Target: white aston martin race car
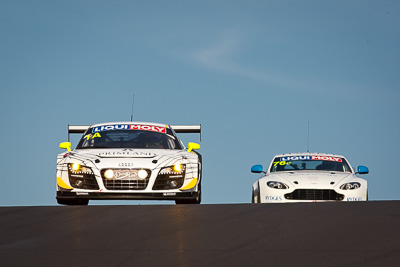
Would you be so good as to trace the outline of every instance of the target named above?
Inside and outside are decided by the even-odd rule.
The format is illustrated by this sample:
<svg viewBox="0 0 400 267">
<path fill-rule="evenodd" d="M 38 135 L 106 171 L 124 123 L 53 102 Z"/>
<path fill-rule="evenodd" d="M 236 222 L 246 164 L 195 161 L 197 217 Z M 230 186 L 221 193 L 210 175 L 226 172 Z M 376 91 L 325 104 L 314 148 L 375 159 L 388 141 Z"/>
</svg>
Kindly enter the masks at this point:
<svg viewBox="0 0 400 267">
<path fill-rule="evenodd" d="M 57 155 L 57 203 L 67 205 L 87 205 L 90 200 L 131 200 L 174 200 L 178 204 L 199 204 L 201 200 L 201 188 L 202 156 L 194 150 L 201 148 L 197 143 L 189 143 L 187 149 L 175 133 L 201 133 L 201 125 L 180 125 L 172 126 L 164 124 L 143 122 L 117 122 L 97 124 L 90 126 L 75 126 L 69 125 L 68 133 L 84 133 L 75 149 L 71 151 L 71 142 L 61 142 L 60 147 L 68 151 Z"/>
<path fill-rule="evenodd" d="M 338 201 L 368 201 L 367 181 L 357 176 L 356 174 L 367 174 L 369 171 L 367 167 L 359 165 L 356 173 L 346 159 L 340 155 L 316 153 L 306 153 L 286 154 L 276 155 L 270 164 L 267 171 L 264 171 L 262 165 L 255 165 L 251 168 L 251 172 L 256 173 L 262 173 L 262 177 L 257 180 L 253 185 L 252 192 L 252 203 L 270 203 L 313 202 Z"/>
</svg>

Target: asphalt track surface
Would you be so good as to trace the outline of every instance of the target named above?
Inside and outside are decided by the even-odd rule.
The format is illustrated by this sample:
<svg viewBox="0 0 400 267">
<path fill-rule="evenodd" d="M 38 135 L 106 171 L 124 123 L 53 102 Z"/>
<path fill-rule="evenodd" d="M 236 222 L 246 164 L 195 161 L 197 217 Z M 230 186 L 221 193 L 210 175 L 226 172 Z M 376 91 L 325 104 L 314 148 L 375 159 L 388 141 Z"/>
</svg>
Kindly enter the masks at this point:
<svg viewBox="0 0 400 267">
<path fill-rule="evenodd" d="M 171 205 L 94 206 L 9 207 L 0 207 L 0 266 L 7 266 L 261 266 L 400 266 L 400 201 L 373 201 L 369 202 L 335 203 L 261 204 Z"/>
</svg>

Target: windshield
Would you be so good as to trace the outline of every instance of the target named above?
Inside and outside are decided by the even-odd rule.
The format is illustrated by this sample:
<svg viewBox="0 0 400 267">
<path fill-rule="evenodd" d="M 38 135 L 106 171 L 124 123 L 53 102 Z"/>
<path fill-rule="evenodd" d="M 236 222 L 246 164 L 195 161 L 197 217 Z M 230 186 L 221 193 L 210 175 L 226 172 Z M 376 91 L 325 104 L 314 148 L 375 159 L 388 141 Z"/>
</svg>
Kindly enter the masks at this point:
<svg viewBox="0 0 400 267">
<path fill-rule="evenodd" d="M 323 156 L 316 156 L 309 155 L 305 156 L 300 156 L 278 157 L 275 158 L 271 167 L 270 172 L 291 171 L 316 170 L 321 171 L 325 171 L 346 172 L 351 173 L 351 169 L 348 164 L 344 158 L 337 157 Z"/>
<path fill-rule="evenodd" d="M 111 125 L 89 128 L 84 135 L 83 135 L 76 148 L 78 149 L 97 148 L 139 148 L 162 149 L 183 149 L 178 139 L 174 134 L 171 129 L 162 127 L 143 125 L 136 125 L 132 124 L 130 125 Z"/>
</svg>

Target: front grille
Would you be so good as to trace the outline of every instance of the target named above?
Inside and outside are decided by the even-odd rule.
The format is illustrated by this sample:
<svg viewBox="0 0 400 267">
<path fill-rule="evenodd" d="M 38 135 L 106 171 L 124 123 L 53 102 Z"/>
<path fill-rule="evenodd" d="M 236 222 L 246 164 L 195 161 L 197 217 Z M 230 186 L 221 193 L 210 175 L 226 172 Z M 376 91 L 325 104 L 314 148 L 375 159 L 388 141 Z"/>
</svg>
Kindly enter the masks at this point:
<svg viewBox="0 0 400 267">
<path fill-rule="evenodd" d="M 321 189 L 297 189 L 290 193 L 284 195 L 285 199 L 292 200 L 333 200 L 340 201 L 344 199 L 344 195 L 340 194 L 333 190 Z"/>
<path fill-rule="evenodd" d="M 149 172 L 147 178 L 143 179 L 137 178 L 139 177 L 132 178 L 133 175 L 129 176 L 119 179 L 116 178 L 108 179 L 105 177 L 104 173 L 106 169 L 101 170 L 101 175 L 105 188 L 109 190 L 143 190 L 147 187 L 151 173 L 150 169 L 145 171 Z M 125 173 L 130 170 L 122 169 L 114 169 L 112 170 L 117 172 L 123 170 Z M 132 172 L 136 171 L 137 170 L 132 170 Z"/>
<path fill-rule="evenodd" d="M 147 186 L 149 179 L 147 178 L 148 179 L 140 180 L 111 180 L 103 179 L 104 186 L 109 190 L 144 190 Z"/>
</svg>

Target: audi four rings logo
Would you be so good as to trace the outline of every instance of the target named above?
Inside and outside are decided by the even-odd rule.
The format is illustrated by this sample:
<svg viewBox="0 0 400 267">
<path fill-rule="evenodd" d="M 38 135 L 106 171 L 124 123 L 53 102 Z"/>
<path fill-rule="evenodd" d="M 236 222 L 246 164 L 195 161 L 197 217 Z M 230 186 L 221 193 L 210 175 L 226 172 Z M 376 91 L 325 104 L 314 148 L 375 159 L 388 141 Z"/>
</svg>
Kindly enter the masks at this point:
<svg viewBox="0 0 400 267">
<path fill-rule="evenodd" d="M 119 163 L 118 166 L 121 167 L 132 167 L 133 165 L 133 163 Z"/>
</svg>

